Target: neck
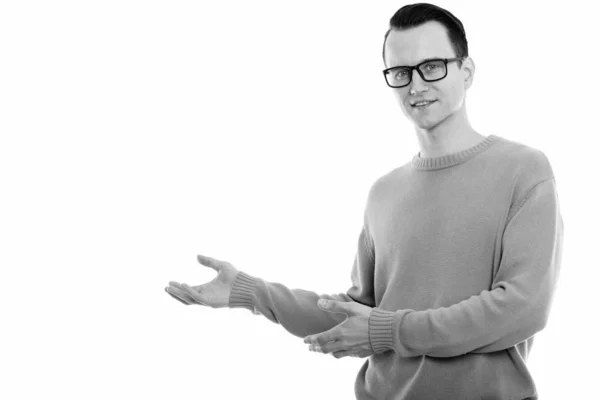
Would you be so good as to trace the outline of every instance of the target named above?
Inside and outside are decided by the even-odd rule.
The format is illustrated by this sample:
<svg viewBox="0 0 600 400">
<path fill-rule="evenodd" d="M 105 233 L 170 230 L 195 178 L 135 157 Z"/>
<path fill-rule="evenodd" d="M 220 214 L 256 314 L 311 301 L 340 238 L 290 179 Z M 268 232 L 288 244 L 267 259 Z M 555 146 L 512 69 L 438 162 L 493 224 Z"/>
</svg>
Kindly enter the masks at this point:
<svg viewBox="0 0 600 400">
<path fill-rule="evenodd" d="M 430 157 L 437 157 L 467 149 L 475 145 L 486 138 L 474 130 L 471 126 L 467 116 L 465 102 L 462 106 L 456 113 L 452 114 L 439 124 L 430 129 L 416 128 L 416 131 L 420 149 L 419 153 L 419 157 L 423 158 Z"/>
</svg>

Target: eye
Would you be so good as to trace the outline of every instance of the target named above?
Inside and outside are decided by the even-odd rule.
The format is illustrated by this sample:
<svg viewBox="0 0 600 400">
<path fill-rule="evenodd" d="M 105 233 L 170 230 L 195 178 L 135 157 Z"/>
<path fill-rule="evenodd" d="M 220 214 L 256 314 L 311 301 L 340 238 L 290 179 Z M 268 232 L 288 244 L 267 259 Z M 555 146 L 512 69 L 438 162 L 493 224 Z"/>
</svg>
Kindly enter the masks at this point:
<svg viewBox="0 0 600 400">
<path fill-rule="evenodd" d="M 408 71 L 405 69 L 400 69 L 402 70 L 398 70 L 395 76 L 401 78 L 406 77 L 408 75 Z"/>
</svg>

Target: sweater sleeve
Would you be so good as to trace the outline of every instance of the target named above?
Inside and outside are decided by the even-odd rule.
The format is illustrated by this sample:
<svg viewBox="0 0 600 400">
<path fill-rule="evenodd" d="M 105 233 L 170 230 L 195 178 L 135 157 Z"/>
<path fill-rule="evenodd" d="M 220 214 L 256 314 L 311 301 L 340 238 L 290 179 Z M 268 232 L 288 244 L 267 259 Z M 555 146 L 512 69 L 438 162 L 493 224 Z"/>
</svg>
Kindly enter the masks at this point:
<svg viewBox="0 0 600 400">
<path fill-rule="evenodd" d="M 482 353 L 506 349 L 526 340 L 546 326 L 559 273 L 562 254 L 563 225 L 554 178 L 553 176 L 534 185 L 510 214 L 502 239 L 502 255 L 500 265 L 490 289 L 448 307 L 416 311 L 411 309 L 404 309 L 393 312 L 374 307 L 369 320 L 369 334 L 374 353 L 395 350 L 402 358 L 425 355 L 436 357 L 452 357 L 471 352 Z"/>
<path fill-rule="evenodd" d="M 309 335 L 324 332 L 340 324 L 347 318 L 346 314 L 340 313 L 334 313 L 322 310 L 316 305 L 319 299 L 337 300 L 345 302 L 356 301 L 365 305 L 374 306 L 373 293 L 373 264 L 374 260 L 372 244 L 367 226 L 365 222 L 360 233 L 351 274 L 352 286 L 347 292 L 333 295 L 321 294 L 301 289 L 290 289 L 280 283 L 269 282 L 240 271 L 234 281 L 229 300 L 229 308 L 245 308 L 257 315 L 263 315 L 272 322 L 282 325 L 284 329 L 295 336 L 303 338 Z"/>
</svg>

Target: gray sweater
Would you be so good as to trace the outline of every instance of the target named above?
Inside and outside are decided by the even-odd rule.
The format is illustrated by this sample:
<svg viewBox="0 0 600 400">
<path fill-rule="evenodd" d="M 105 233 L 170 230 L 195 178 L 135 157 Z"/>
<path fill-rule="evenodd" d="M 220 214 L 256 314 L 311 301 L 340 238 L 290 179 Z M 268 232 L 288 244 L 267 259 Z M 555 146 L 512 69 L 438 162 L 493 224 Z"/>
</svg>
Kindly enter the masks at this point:
<svg viewBox="0 0 600 400">
<path fill-rule="evenodd" d="M 324 332 L 343 322 L 347 315 L 323 310 L 316 305 L 319 298 L 358 302 L 372 308 L 369 320 L 369 338 L 373 353 L 358 372 L 355 388 L 357 400 L 460 399 L 519 400 L 529 397 L 537 399 L 536 386 L 525 364 L 535 336 L 547 323 L 560 270 L 563 236 L 563 226 L 555 180 L 550 163 L 543 151 L 491 134 L 472 148 L 444 156 L 421 158 L 418 154 L 410 161 L 378 178 L 369 190 L 356 255 L 350 276 L 351 284 L 347 292 L 335 295 L 319 294 L 301 289 L 290 289 L 279 283 L 268 282 L 241 271 L 236 275 L 228 307 L 242 307 L 264 316 L 298 337 Z"/>
</svg>

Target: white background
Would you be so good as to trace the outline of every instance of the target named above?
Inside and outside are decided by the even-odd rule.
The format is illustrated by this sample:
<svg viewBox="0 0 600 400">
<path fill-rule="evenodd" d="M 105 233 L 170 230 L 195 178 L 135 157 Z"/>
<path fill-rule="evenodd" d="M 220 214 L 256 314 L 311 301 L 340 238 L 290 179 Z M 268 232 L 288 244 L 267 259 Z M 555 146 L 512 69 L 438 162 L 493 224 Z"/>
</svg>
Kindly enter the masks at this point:
<svg viewBox="0 0 600 400">
<path fill-rule="evenodd" d="M 0 216 L 1 398 L 122 399 L 136 398 L 271 399 L 354 399 L 354 378 L 365 360 L 318 354 L 280 326 L 242 309 L 214 309 L 180 304 L 163 291 L 170 279 L 194 285 L 213 279 L 215 272 L 196 262 L 196 253 L 232 262 L 239 269 L 266 280 L 321 293 L 343 293 L 350 287 L 350 273 L 368 189 L 376 178 L 411 159 L 418 151 L 416 135 L 383 79 L 382 44 L 390 17 L 405 3 L 397 1 L 48 1 L 0 2 Z M 495 134 L 544 150 L 554 168 L 566 230 L 561 276 L 548 326 L 537 337 L 528 363 L 542 400 L 588 397 L 596 386 L 592 366 L 598 358 L 596 322 L 598 269 L 597 157 L 598 61 L 592 2 L 519 2 L 438 1 L 463 21 L 477 73 L 466 102 L 473 127 L 484 135 Z"/>
</svg>

